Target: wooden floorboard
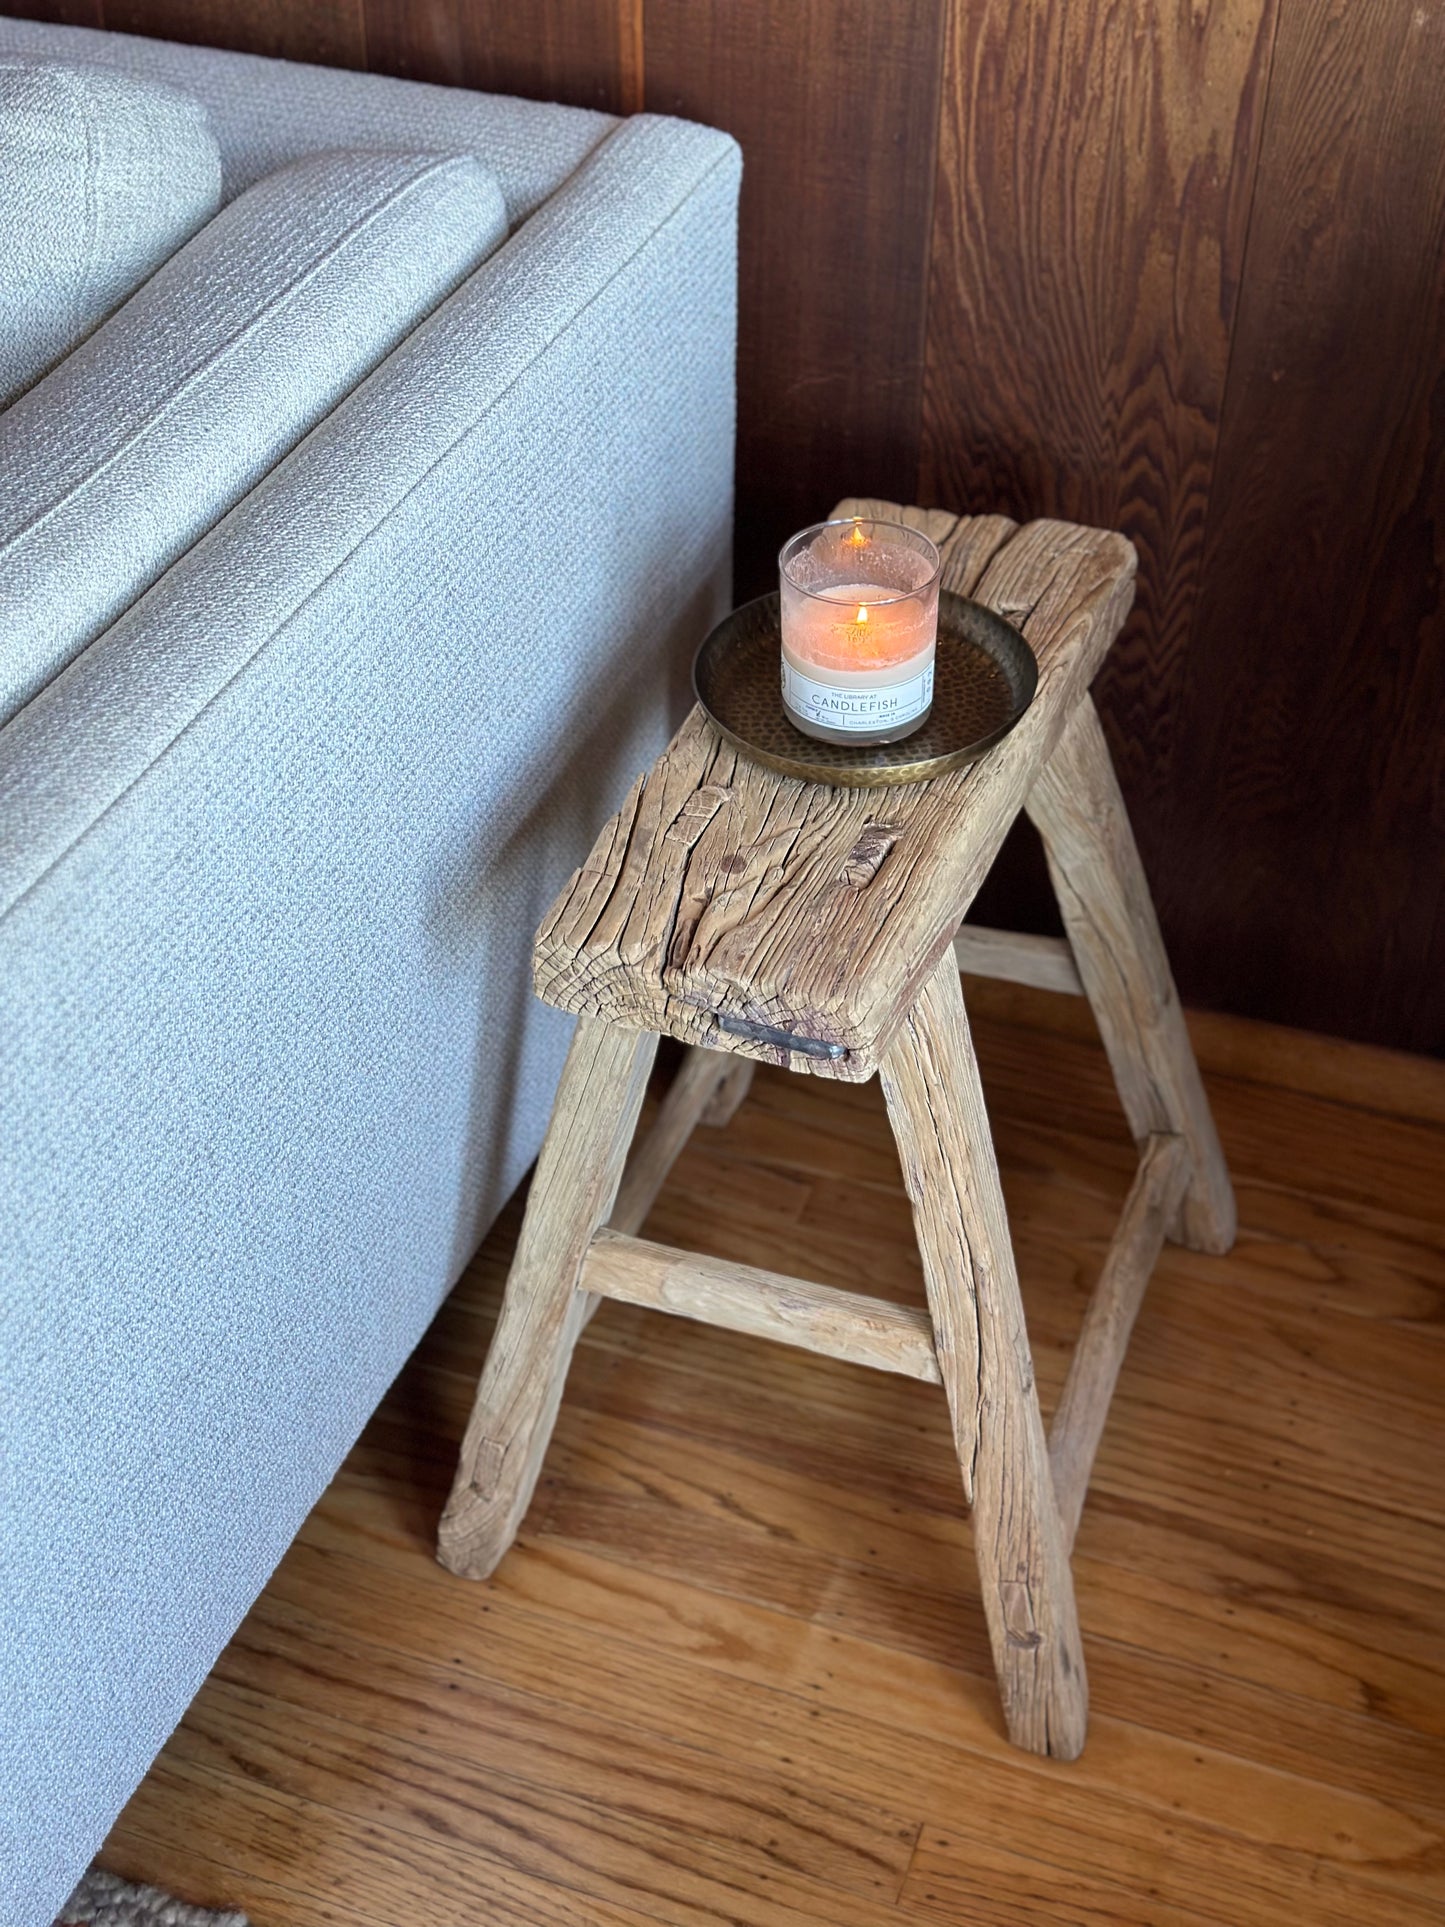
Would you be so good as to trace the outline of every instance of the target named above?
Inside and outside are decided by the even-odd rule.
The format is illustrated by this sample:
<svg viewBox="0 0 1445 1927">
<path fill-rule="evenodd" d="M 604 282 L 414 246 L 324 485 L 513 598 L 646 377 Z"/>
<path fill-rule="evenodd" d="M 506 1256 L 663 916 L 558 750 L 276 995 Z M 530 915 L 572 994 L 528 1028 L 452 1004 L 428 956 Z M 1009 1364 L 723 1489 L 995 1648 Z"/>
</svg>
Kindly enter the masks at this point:
<svg viewBox="0 0 1445 1927">
<path fill-rule="evenodd" d="M 431 1543 L 520 1214 L 509 1208 L 111 1835 L 105 1864 L 207 1904 L 244 1905 L 260 1927 L 903 1927 L 1274 1927 L 1417 1927 L 1445 1921 L 1445 1506 L 1440 1497 L 1445 1275 L 1445 1068 L 1210 1016 L 1193 1031 L 1241 1198 L 1241 1240 L 1222 1260 L 1165 1247 L 1122 1374 L 1075 1551 L 1094 1714 L 1084 1758 L 1065 1767 L 1016 1753 L 1004 1741 L 944 1403 L 937 1389 L 623 1306 L 605 1306 L 581 1344 L 553 1449 L 523 1538 L 488 1586 L 467 1585 L 434 1565 Z M 920 1304 L 922 1280 L 879 1092 L 763 1071 L 730 1127 L 696 1133 L 647 1224 L 655 1239 Z M 1053 1401 L 1134 1160 L 1081 1000 L 967 981 L 1047 1411 Z"/>
</svg>

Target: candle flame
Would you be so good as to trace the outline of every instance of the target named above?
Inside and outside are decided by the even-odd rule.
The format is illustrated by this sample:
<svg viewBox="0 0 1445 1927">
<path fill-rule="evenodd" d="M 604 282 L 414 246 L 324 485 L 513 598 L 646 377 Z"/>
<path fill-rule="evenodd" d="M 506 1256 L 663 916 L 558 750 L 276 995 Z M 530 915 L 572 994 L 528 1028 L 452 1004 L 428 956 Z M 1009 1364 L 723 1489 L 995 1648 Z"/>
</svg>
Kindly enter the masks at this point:
<svg viewBox="0 0 1445 1927">
<path fill-rule="evenodd" d="M 850 534 L 845 539 L 850 545 L 859 548 L 867 545 L 868 539 L 863 531 L 860 520 L 854 519 Z"/>
<path fill-rule="evenodd" d="M 858 624 L 865 624 L 868 622 L 868 610 L 866 605 L 859 605 L 855 619 Z"/>
</svg>

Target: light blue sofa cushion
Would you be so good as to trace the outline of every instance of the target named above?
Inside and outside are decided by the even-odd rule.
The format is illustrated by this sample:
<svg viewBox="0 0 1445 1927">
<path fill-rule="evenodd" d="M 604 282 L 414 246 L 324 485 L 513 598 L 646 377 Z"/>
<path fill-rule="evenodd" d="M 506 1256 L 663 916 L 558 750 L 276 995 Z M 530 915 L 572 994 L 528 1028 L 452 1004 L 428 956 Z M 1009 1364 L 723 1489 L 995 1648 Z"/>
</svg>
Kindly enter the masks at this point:
<svg viewBox="0 0 1445 1927">
<path fill-rule="evenodd" d="M 471 156 L 342 152 L 311 156 L 262 181 L 223 210 L 96 333 L 0 417 L 0 724 L 7 720 L 250 489 L 506 236 L 505 210 L 495 179 Z"/>
<path fill-rule="evenodd" d="M 45 1927 L 538 1146 L 571 1027 L 530 994 L 532 935 L 549 902 L 685 708 L 691 650 L 727 604 L 731 549 L 737 149 L 725 137 L 676 122 L 627 122 L 539 212 L 122 618 L 0 732 L 0 1386 L 0 1602 L 0 1922 Z"/>
<path fill-rule="evenodd" d="M 499 180 L 513 226 L 540 206 L 619 123 L 605 113 L 369 74 L 364 74 L 126 35 L 0 17 L 0 52 L 54 53 L 184 90 L 206 106 L 222 154 L 224 200 L 293 159 L 325 147 L 472 152 L 484 158 Z"/>
<path fill-rule="evenodd" d="M 0 57 L 0 407 L 29 386 L 101 321 L 215 212 L 221 196 L 220 156 L 201 102 L 144 79 L 83 64 L 8 53 Z"/>
</svg>

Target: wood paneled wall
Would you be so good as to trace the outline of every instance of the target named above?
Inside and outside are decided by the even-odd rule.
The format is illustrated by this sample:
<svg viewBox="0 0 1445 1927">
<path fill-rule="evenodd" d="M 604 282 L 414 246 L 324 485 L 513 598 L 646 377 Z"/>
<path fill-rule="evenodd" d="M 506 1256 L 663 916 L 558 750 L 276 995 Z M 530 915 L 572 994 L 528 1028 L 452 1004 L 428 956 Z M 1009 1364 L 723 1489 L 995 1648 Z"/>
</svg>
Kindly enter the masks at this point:
<svg viewBox="0 0 1445 1927">
<path fill-rule="evenodd" d="M 767 586 L 778 541 L 847 491 L 1121 526 L 1141 549 L 1139 604 L 1099 692 L 1186 997 L 1218 1007 L 1413 1049 L 1445 1046 L 1445 0 L 530 0 L 9 0 L 9 10 L 601 107 L 686 114 L 732 130 L 745 148 L 739 389 L 739 591 Z M 1047 928 L 1052 915 L 1036 850 L 1018 836 L 980 906 L 994 919 Z"/>
</svg>

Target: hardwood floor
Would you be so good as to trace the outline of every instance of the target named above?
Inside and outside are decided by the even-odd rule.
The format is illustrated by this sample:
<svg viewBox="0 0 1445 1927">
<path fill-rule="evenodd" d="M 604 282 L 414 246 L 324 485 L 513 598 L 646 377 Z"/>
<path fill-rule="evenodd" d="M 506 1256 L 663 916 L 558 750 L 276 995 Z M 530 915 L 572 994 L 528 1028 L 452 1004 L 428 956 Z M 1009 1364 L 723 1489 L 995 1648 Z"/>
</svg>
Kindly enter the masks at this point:
<svg viewBox="0 0 1445 1927">
<path fill-rule="evenodd" d="M 469 1586 L 434 1565 L 432 1538 L 519 1218 L 509 1209 L 113 1832 L 104 1863 L 204 1903 L 245 1906 L 258 1927 L 874 1927 L 1117 1923 L 1132 1927 L 1420 1927 L 1445 1920 L 1445 1422 L 1445 1066 L 1208 1016 L 1191 1024 L 1240 1196 L 1241 1239 L 1227 1259 L 1165 1248 L 1125 1366 L 1077 1542 L 1076 1571 L 1094 1709 L 1084 1758 L 1060 1767 L 1005 1745 L 943 1398 L 936 1388 L 607 1304 L 583 1341 L 543 1484 L 522 1540 L 489 1586 Z M 648 1222 L 656 1238 L 921 1304 L 921 1275 L 879 1091 L 764 1072 L 727 1130 L 697 1132 Z M 1050 1409 L 1134 1160 L 1082 1001 L 966 980 L 1017 1243 L 1042 1393 Z"/>
</svg>

